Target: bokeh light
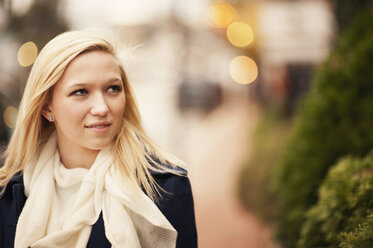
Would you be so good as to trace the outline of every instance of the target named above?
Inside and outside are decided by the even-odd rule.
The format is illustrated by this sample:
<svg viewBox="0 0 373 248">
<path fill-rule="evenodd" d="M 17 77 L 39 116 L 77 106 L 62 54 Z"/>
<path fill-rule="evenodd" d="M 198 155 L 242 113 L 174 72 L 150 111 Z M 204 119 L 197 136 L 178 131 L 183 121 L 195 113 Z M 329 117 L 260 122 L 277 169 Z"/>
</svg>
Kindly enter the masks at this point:
<svg viewBox="0 0 373 248">
<path fill-rule="evenodd" d="M 251 27 L 247 24 L 243 22 L 234 22 L 229 25 L 227 29 L 227 37 L 230 42 L 234 45 L 238 47 L 245 47 L 249 45 L 254 39 L 254 33 Z"/>
<path fill-rule="evenodd" d="M 229 4 L 225 2 L 215 2 L 217 3 L 213 3 L 209 8 L 208 13 L 209 20 L 212 22 L 212 26 L 213 25 L 220 28 L 224 28 L 228 26 L 231 23 L 238 19 L 238 14 L 234 7 Z"/>
<path fill-rule="evenodd" d="M 18 17 L 25 15 L 30 9 L 34 1 L 35 0 L 12 0 L 11 3 L 12 14 Z"/>
<path fill-rule="evenodd" d="M 229 69 L 230 75 L 235 82 L 242 84 L 247 84 L 251 83 L 255 81 L 258 75 L 258 68 L 254 60 L 246 56 L 238 56 L 231 61 Z"/>
<path fill-rule="evenodd" d="M 38 49 L 35 43 L 31 41 L 30 41 L 23 44 L 18 51 L 18 57 L 17 55 L 18 61 L 18 62 L 21 66 L 26 67 L 32 65 L 36 59 L 36 58 L 38 54 Z"/>
<path fill-rule="evenodd" d="M 10 128 L 14 128 L 16 123 L 18 112 L 17 108 L 16 108 L 12 106 L 8 106 L 5 110 L 3 115 L 4 123 Z"/>
</svg>

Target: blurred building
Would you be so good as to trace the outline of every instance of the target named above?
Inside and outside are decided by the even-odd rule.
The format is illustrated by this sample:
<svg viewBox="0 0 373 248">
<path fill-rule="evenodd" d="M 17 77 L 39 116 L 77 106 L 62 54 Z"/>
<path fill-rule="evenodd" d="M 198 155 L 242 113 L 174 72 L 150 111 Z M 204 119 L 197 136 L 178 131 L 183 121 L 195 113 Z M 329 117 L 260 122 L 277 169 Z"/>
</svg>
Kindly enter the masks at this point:
<svg viewBox="0 0 373 248">
<path fill-rule="evenodd" d="M 260 57 L 261 85 L 262 93 L 265 98 L 273 98 L 284 101 L 285 107 L 291 111 L 298 97 L 307 90 L 309 82 L 316 67 L 322 63 L 328 55 L 333 42 L 335 30 L 333 13 L 330 5 L 328 1 L 320 0 L 303 0 L 301 1 L 263 1 L 258 4 L 257 22 L 258 52 Z"/>
</svg>

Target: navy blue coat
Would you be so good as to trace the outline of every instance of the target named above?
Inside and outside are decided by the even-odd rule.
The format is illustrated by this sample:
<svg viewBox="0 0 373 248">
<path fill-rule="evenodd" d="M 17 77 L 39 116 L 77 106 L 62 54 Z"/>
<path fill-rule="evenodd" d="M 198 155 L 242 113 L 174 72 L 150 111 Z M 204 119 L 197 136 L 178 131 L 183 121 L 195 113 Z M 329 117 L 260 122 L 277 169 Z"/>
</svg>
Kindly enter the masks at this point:
<svg viewBox="0 0 373 248">
<path fill-rule="evenodd" d="M 172 225 L 178 231 L 177 243 L 176 248 L 192 248 L 197 247 L 197 235 L 195 222 L 194 207 L 192 193 L 190 183 L 187 177 L 179 176 L 169 173 L 162 173 L 152 172 L 154 178 L 160 186 L 170 194 L 160 191 L 162 196 L 157 206 Z M 23 176 L 15 176 L 8 184 L 4 193 L 0 197 L 0 248 L 13 248 L 17 221 L 27 199 L 24 193 Z M 93 225 L 87 248 L 99 248 L 111 247 L 111 243 L 106 239 L 103 220 L 102 213 L 97 222 Z M 30 229 L 32 227 L 30 222 Z"/>
</svg>

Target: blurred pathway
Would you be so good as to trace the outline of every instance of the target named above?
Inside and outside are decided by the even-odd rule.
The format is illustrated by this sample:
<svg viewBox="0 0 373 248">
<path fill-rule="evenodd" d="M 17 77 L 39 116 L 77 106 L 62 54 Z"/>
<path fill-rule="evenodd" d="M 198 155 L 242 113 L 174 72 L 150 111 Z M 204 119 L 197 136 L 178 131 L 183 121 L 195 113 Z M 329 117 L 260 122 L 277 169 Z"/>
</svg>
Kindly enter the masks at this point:
<svg viewBox="0 0 373 248">
<path fill-rule="evenodd" d="M 183 124 L 187 133 L 183 135 L 186 139 L 185 148 L 187 152 L 187 162 L 190 167 L 190 177 L 194 194 L 196 217 L 200 248 L 271 248 L 275 247 L 270 240 L 271 235 L 269 228 L 264 226 L 256 217 L 245 211 L 238 201 L 236 190 L 239 170 L 250 149 L 250 140 L 258 118 L 258 110 L 243 97 L 227 98 L 224 105 L 203 119 L 193 116 L 186 118 L 188 122 Z"/>
</svg>

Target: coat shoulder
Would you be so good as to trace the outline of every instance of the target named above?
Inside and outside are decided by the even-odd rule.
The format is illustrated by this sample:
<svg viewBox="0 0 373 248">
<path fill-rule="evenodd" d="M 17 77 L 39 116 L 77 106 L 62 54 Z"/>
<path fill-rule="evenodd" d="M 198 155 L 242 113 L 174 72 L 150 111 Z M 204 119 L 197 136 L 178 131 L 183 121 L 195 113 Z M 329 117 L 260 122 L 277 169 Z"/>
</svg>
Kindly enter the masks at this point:
<svg viewBox="0 0 373 248">
<path fill-rule="evenodd" d="M 195 219 L 193 195 L 191 185 L 188 177 L 186 171 L 180 168 L 184 174 L 179 175 L 171 173 L 162 173 L 154 174 L 153 176 L 159 187 L 159 191 L 160 195 L 158 200 L 156 203 L 159 209 L 168 220 L 178 233 L 177 244 L 177 248 L 187 247 L 192 248 L 197 247 L 197 233 Z"/>
<path fill-rule="evenodd" d="M 8 183 L 3 193 L 1 194 L 0 195 L 0 199 L 4 199 L 3 200 L 14 197 L 14 194 L 17 193 L 23 193 L 24 188 L 23 179 L 23 175 L 19 173 L 15 175 L 14 175 Z M 0 192 L 3 188 L 0 187 Z"/>
<path fill-rule="evenodd" d="M 24 205 L 26 200 L 26 196 L 24 194 L 24 190 L 23 179 L 22 175 L 15 175 L 9 182 L 6 187 L 4 192 L 0 196 L 0 247 L 7 248 L 13 247 L 14 240 L 15 236 L 16 224 L 21 211 Z"/>
</svg>

